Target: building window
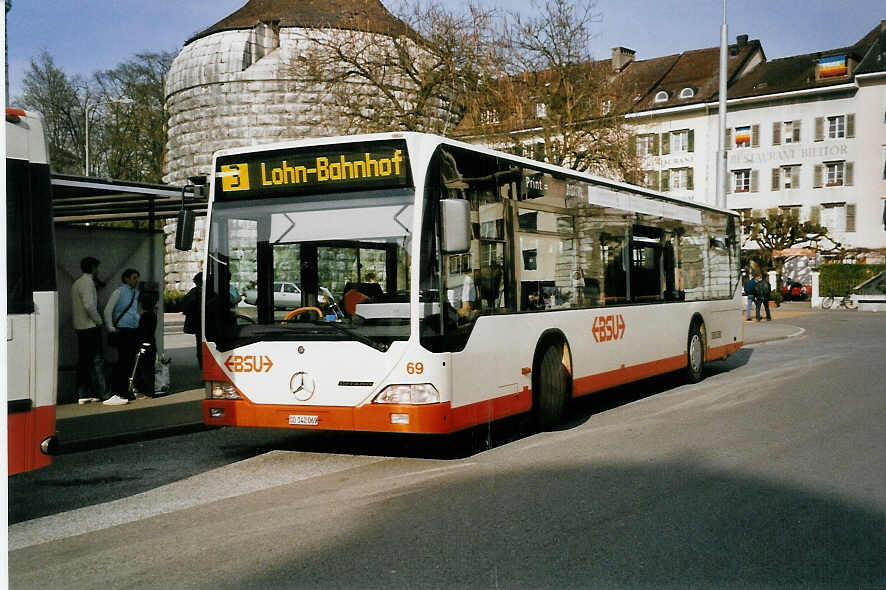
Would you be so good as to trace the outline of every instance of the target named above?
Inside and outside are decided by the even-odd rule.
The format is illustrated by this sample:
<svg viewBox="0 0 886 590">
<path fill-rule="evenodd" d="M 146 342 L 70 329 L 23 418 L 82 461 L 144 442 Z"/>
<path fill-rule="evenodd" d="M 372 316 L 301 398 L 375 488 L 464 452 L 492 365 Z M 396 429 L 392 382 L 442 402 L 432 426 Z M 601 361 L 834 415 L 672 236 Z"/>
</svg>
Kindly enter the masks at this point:
<svg viewBox="0 0 886 590">
<path fill-rule="evenodd" d="M 655 96 L 654 101 L 656 103 L 662 103 L 667 101 L 669 97 L 668 93 L 663 90 L 658 92 Z"/>
<path fill-rule="evenodd" d="M 681 152 L 686 152 L 690 151 L 690 130 L 681 130 L 683 131 L 672 132 L 670 135 L 670 150 L 672 153 Z"/>
<path fill-rule="evenodd" d="M 641 157 L 652 155 L 656 155 L 653 150 L 654 142 L 654 134 L 637 135 L 636 141 L 637 151 L 637 155 Z"/>
<path fill-rule="evenodd" d="M 547 114 L 546 103 L 536 103 L 536 117 L 541 119 L 546 118 Z"/>
<path fill-rule="evenodd" d="M 771 187 L 773 191 L 797 189 L 799 188 L 800 165 L 790 165 L 772 169 L 772 185 Z"/>
<path fill-rule="evenodd" d="M 612 99 L 604 99 L 601 104 L 601 112 L 603 116 L 607 115 L 611 112 L 612 108 Z"/>
<path fill-rule="evenodd" d="M 735 148 L 751 148 L 751 126 L 744 126 L 742 127 L 735 127 Z"/>
<path fill-rule="evenodd" d="M 682 99 L 686 99 L 693 98 L 695 94 L 695 92 L 693 88 L 691 88 L 687 87 L 687 88 L 682 89 L 679 96 Z"/>
<path fill-rule="evenodd" d="M 658 175 L 657 171 L 653 170 L 645 170 L 643 173 L 643 182 L 645 187 L 653 189 L 658 191 Z"/>
<path fill-rule="evenodd" d="M 748 168 L 744 170 L 737 170 L 733 172 L 733 180 L 734 192 L 738 193 L 750 191 L 751 179 L 751 172 Z"/>
<path fill-rule="evenodd" d="M 827 117 L 827 137 L 830 139 L 834 139 L 845 138 L 845 115 L 838 115 Z"/>
<path fill-rule="evenodd" d="M 670 173 L 670 185 L 671 189 L 688 189 L 688 170 L 684 168 L 680 169 L 673 169 Z"/>
<path fill-rule="evenodd" d="M 823 203 L 821 206 L 821 224 L 831 232 L 843 232 L 846 228 L 846 208 L 845 203 Z"/>
<path fill-rule="evenodd" d="M 825 164 L 825 186 L 844 186 L 844 176 L 845 162 L 833 162 Z"/>
</svg>

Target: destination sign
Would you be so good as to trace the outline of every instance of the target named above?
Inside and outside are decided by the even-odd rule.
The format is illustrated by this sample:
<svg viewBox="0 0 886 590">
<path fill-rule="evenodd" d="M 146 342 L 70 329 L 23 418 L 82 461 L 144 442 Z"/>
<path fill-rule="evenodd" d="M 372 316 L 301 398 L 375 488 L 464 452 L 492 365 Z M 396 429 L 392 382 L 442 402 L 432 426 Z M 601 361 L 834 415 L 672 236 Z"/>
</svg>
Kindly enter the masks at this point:
<svg viewBox="0 0 886 590">
<path fill-rule="evenodd" d="M 233 200 L 274 196 L 314 194 L 354 190 L 366 190 L 412 186 L 405 141 L 393 141 L 316 146 L 299 149 L 280 150 L 228 156 L 218 159 L 216 174 L 216 198 L 220 200 Z"/>
</svg>

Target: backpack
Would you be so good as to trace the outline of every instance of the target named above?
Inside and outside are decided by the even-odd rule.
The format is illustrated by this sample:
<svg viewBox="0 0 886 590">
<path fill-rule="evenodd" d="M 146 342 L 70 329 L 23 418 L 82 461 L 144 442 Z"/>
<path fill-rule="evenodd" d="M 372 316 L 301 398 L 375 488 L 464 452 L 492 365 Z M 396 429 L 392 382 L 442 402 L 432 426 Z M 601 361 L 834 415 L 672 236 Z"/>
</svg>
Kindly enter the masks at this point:
<svg viewBox="0 0 886 590">
<path fill-rule="evenodd" d="M 763 301 L 767 301 L 770 297 L 770 293 L 771 289 L 769 283 L 765 279 L 758 282 L 754 287 L 754 295 L 756 299 Z"/>
</svg>

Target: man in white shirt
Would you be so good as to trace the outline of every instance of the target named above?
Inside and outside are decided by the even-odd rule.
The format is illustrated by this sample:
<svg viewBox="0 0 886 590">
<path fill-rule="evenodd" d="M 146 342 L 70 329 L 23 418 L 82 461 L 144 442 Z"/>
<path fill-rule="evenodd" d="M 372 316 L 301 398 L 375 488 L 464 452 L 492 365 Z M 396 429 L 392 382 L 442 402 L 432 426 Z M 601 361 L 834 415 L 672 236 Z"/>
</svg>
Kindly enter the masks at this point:
<svg viewBox="0 0 886 590">
<path fill-rule="evenodd" d="M 101 347 L 102 338 L 101 329 L 103 322 L 98 310 L 97 293 L 94 276 L 100 263 L 95 257 L 84 257 L 80 264 L 83 275 L 73 283 L 72 292 L 73 326 L 77 335 L 78 345 L 78 358 L 76 371 L 78 403 L 82 404 L 100 401 L 106 390 L 103 357 Z"/>
<path fill-rule="evenodd" d="M 477 293 L 475 283 L 471 272 L 463 274 L 461 285 L 454 285 L 447 291 L 448 299 L 450 304 L 456 311 L 460 320 L 467 321 L 474 319 L 473 311 L 477 306 Z"/>
</svg>

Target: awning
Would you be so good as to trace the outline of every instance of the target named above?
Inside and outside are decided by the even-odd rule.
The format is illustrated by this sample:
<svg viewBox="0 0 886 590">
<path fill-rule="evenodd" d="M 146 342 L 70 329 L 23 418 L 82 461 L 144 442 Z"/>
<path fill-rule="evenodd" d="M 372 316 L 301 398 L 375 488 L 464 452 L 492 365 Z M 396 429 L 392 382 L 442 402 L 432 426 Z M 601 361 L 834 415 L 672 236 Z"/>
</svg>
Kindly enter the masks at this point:
<svg viewBox="0 0 886 590">
<path fill-rule="evenodd" d="M 53 214 L 55 223 L 76 223 L 145 220 L 152 226 L 155 220 L 176 217 L 181 207 L 183 187 L 174 185 L 142 183 L 129 181 L 58 174 L 51 174 L 53 196 Z M 194 199 L 192 185 L 186 189 L 185 208 L 194 210 L 197 215 L 206 215 L 206 198 Z"/>
</svg>

